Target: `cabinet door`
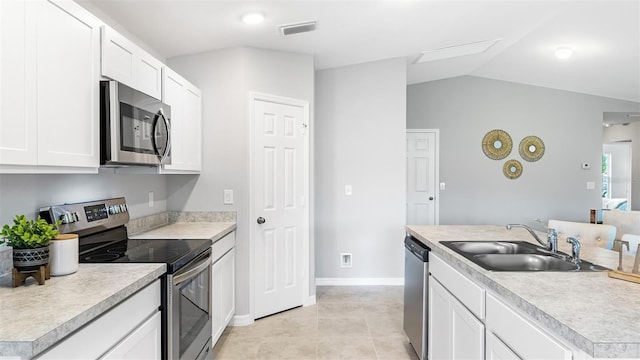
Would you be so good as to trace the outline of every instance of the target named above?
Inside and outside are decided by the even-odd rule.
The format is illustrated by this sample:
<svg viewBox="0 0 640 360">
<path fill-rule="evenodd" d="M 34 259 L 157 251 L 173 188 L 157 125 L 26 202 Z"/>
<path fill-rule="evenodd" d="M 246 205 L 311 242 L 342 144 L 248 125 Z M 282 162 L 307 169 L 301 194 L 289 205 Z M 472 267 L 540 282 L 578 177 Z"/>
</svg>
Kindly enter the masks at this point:
<svg viewBox="0 0 640 360">
<path fill-rule="evenodd" d="M 37 116 L 38 138 L 38 165 L 86 167 L 99 167 L 99 54 L 99 21 L 84 9 L 72 1 L 48 1 L 28 2 L 28 6 L 33 6 L 33 24 L 27 22 L 27 43 L 35 46 L 35 53 L 26 55 L 34 57 L 36 84 L 33 94 L 29 94 L 27 98 L 33 100 L 35 107 L 31 116 Z"/>
<path fill-rule="evenodd" d="M 433 360 L 446 359 L 480 359 L 484 357 L 484 325 L 445 288 L 431 275 L 429 281 L 429 316 L 428 343 L 429 359 Z"/>
<path fill-rule="evenodd" d="M 486 360 L 521 360 L 521 358 L 519 357 L 491 332 L 487 330 L 486 339 Z"/>
<path fill-rule="evenodd" d="M 200 90 L 172 70 L 165 67 L 163 71 L 163 92 L 162 101 L 171 106 L 171 164 L 163 166 L 163 173 L 199 172 L 201 168 L 201 143 L 202 139 L 201 128 L 201 97 Z"/>
<path fill-rule="evenodd" d="M 212 310 L 213 308 L 212 322 L 213 326 L 212 331 L 212 343 L 215 344 L 235 313 L 235 249 L 232 249 L 221 258 L 213 264 L 212 271 Z"/>
<path fill-rule="evenodd" d="M 451 303 L 451 329 L 452 333 L 451 346 L 451 359 L 481 359 L 484 355 L 484 337 L 485 333 L 483 323 L 481 322 L 455 298 L 451 295 L 450 299 Z"/>
<path fill-rule="evenodd" d="M 429 298 L 428 321 L 428 358 L 432 360 L 443 359 L 451 359 L 451 328 L 450 315 L 451 311 L 450 306 L 450 294 L 433 276 L 429 276 L 429 288 L 428 300 Z"/>
<path fill-rule="evenodd" d="M 163 64 L 134 43 L 111 28 L 107 26 L 103 26 L 102 31 L 102 64 L 101 71 L 102 75 L 123 83 L 158 99 L 161 99 L 161 88 L 162 70 Z"/>
<path fill-rule="evenodd" d="M 105 355 L 102 359 L 140 360 L 145 359 L 153 360 L 161 358 L 161 313 L 157 311 L 154 315 L 136 329 Z"/>
<path fill-rule="evenodd" d="M 27 2 L 20 0 L 1 0 L 0 5 L 0 164 L 21 165 L 35 165 L 37 161 L 37 152 L 36 141 L 37 137 L 36 118 L 32 116 L 27 117 L 26 95 L 27 87 L 27 76 L 33 81 L 32 73 L 26 73 L 26 58 L 25 23 Z"/>
</svg>

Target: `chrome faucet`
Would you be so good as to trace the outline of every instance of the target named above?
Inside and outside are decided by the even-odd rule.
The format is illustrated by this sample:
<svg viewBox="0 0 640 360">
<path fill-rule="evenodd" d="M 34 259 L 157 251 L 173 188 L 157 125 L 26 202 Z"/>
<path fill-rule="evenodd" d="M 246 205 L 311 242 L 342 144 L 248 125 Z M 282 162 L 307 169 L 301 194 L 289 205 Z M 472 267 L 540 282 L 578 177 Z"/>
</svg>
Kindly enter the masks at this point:
<svg viewBox="0 0 640 360">
<path fill-rule="evenodd" d="M 527 226 L 522 224 L 507 224 L 506 228 L 510 230 L 514 227 L 519 227 L 523 228 L 529 232 L 533 236 L 536 241 L 549 250 L 553 253 L 556 253 L 558 248 L 557 242 L 558 238 L 558 234 L 556 230 L 552 228 L 547 228 L 547 240 L 545 241 L 541 240 L 539 236 L 535 232 L 534 230 Z"/>
<path fill-rule="evenodd" d="M 572 244 L 572 261 L 575 265 L 580 263 L 580 251 L 581 245 L 578 239 L 574 237 L 568 236 L 566 240 L 568 244 L 569 243 Z"/>
</svg>

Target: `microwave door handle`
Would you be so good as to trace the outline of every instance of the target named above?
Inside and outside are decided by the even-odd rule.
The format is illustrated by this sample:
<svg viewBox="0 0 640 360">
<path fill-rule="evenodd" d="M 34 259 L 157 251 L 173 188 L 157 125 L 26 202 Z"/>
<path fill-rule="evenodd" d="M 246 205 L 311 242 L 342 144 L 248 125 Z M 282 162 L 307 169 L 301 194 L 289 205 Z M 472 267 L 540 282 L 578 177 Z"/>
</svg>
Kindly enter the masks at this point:
<svg viewBox="0 0 640 360">
<path fill-rule="evenodd" d="M 170 128 L 170 124 L 168 120 L 164 115 L 164 114 L 161 108 L 156 115 L 154 119 L 152 130 L 153 137 L 152 146 L 153 144 L 155 154 L 158 156 L 161 165 L 164 163 L 169 153 L 171 144 L 170 138 L 171 134 Z M 165 152 L 161 155 L 156 142 L 156 136 L 155 136 L 159 118 L 162 118 L 163 121 L 167 130 L 167 143 L 165 148 Z"/>
</svg>

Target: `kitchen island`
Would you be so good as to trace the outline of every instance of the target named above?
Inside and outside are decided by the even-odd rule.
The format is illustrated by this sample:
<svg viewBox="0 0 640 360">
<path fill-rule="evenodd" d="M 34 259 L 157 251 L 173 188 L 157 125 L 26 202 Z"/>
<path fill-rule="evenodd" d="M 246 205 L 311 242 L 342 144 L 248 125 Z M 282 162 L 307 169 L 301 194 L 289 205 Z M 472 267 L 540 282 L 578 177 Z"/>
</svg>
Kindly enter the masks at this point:
<svg viewBox="0 0 640 360">
<path fill-rule="evenodd" d="M 488 271 L 441 244 L 440 241 L 463 240 L 522 240 L 535 243 L 532 237 L 523 229 L 506 230 L 503 226 L 408 226 L 407 231 L 429 247 L 434 254 L 456 270 L 487 290 L 487 294 L 496 295 L 508 305 L 532 318 L 538 325 L 562 341 L 594 358 L 640 358 L 640 284 L 609 278 L 606 271 L 596 272 L 508 272 Z M 581 258 L 612 269 L 617 268 L 619 253 L 612 251 L 583 244 Z M 630 271 L 633 263 L 633 256 L 624 255 L 625 271 Z M 562 241 L 558 244 L 560 252 L 571 253 L 569 245 Z"/>
<path fill-rule="evenodd" d="M 10 276 L 0 289 L 0 358 L 7 357 L 14 359 L 28 359 L 36 356 L 101 316 L 108 311 L 156 281 L 166 270 L 166 264 L 80 264 L 77 272 L 66 276 L 52 277 L 40 286 L 32 278 L 28 279 L 26 284 L 15 288 L 9 286 Z"/>
</svg>

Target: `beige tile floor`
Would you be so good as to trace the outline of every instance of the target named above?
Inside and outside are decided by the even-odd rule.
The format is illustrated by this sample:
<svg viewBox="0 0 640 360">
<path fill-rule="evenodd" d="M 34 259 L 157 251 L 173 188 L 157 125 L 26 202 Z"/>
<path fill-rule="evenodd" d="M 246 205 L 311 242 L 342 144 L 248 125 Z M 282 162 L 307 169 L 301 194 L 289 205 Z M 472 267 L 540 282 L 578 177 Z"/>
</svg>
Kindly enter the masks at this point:
<svg viewBox="0 0 640 360">
<path fill-rule="evenodd" d="M 215 360 L 236 359 L 363 359 L 387 359 L 392 360 L 417 359 L 402 329 L 403 288 L 399 286 L 323 286 L 316 289 L 316 305 L 294 309 L 258 320 L 249 326 L 239 327 L 228 327 L 214 348 L 214 356 Z"/>
</svg>

